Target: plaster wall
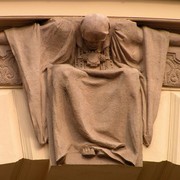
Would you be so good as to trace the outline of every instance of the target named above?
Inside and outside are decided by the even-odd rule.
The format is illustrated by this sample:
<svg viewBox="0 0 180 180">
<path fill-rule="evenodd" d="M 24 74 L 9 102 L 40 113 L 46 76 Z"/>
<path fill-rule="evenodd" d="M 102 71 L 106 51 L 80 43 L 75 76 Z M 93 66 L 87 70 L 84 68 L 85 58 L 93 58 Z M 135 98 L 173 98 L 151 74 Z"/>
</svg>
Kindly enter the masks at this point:
<svg viewBox="0 0 180 180">
<path fill-rule="evenodd" d="M 176 1 L 127 1 L 129 0 L 120 1 L 116 0 L 112 1 L 101 0 L 97 1 L 78 1 L 74 0 L 64 1 L 59 0 L 53 1 L 39 1 L 27 1 L 5 0 L 7 1 L 0 0 L 0 16 L 34 16 L 81 15 L 85 15 L 91 13 L 101 13 L 110 16 L 137 17 L 159 18 L 180 19 L 180 2 Z M 30 116 L 28 111 L 26 99 L 22 89 L 6 89 L 0 88 L 0 137 L 2 140 L 0 147 L 0 164 L 15 161 L 23 157 L 25 158 L 36 159 L 48 158 L 48 146 L 42 147 L 37 143 L 30 120 Z M 180 115 L 180 92 L 167 90 L 162 91 L 159 112 L 154 125 L 154 134 L 152 143 L 150 148 L 144 148 L 144 160 L 149 161 L 156 161 L 169 160 L 180 165 L 180 157 L 177 155 L 180 153 L 180 149 L 178 146 L 180 142 L 179 133 L 180 127 L 179 123 Z"/>
<path fill-rule="evenodd" d="M 53 15 L 51 16 L 58 15 L 85 15 L 91 13 L 101 13 L 110 16 L 138 17 L 166 18 L 171 18 L 176 19 L 180 18 L 180 2 L 172 0 L 167 1 L 165 0 L 161 1 L 149 0 L 133 0 L 135 1 L 129 0 L 114 0 L 110 1 L 106 0 L 96 0 L 98 1 L 92 0 L 87 1 L 79 0 L 80 1 L 74 0 L 36 0 L 38 1 L 32 0 L 28 0 L 24 1 L 20 0 L 19 1 L 15 0 L 0 0 L 1 11 L 0 12 L 0 16 L 24 16 L 39 15 L 46 16 Z"/>
</svg>

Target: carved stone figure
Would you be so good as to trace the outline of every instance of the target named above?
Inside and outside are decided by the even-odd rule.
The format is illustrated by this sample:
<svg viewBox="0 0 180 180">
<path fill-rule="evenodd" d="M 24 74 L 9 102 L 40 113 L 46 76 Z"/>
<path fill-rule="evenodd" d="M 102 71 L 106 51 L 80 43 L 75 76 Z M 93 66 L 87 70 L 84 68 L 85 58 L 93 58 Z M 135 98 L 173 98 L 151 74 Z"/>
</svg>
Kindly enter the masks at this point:
<svg viewBox="0 0 180 180">
<path fill-rule="evenodd" d="M 157 114 L 160 94 L 165 68 L 166 55 L 168 50 L 169 42 L 174 45 L 180 45 L 179 35 L 161 31 L 154 30 L 147 27 L 140 28 L 133 22 L 126 20 L 110 20 L 102 15 L 95 14 L 89 15 L 84 18 L 64 18 L 52 19 L 42 25 L 36 24 L 26 27 L 9 29 L 0 34 L 0 43 L 9 44 L 18 64 L 24 87 L 26 91 L 32 120 L 37 137 L 41 145 L 49 142 L 51 153 L 51 157 L 58 164 L 116 164 L 120 163 L 137 166 L 142 166 L 142 144 L 149 146 L 151 142 L 153 130 L 153 123 Z"/>
</svg>

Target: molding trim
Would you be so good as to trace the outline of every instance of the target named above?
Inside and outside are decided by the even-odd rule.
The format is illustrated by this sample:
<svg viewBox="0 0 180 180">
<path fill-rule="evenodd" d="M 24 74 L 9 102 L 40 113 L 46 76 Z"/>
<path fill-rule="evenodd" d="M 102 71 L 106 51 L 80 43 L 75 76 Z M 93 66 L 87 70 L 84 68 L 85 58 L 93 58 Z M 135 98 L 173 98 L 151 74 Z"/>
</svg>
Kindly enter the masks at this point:
<svg viewBox="0 0 180 180">
<path fill-rule="evenodd" d="M 17 116 L 19 124 L 19 128 L 21 140 L 23 156 L 23 158 L 30 159 L 48 159 L 49 157 L 49 149 L 48 145 L 43 145 L 45 146 L 40 145 L 36 138 L 31 120 L 31 119 L 28 106 L 26 99 L 26 96 L 23 90 L 21 89 L 13 89 L 12 92 L 14 102 L 17 114 Z"/>
<path fill-rule="evenodd" d="M 180 149 L 180 122 L 179 124 L 180 116 L 180 93 L 176 92 L 171 92 L 170 95 L 170 107 L 169 128 L 169 138 L 168 143 L 169 141 L 168 148 L 167 160 L 172 162 L 176 164 L 180 164 L 180 155 L 179 157 Z"/>
<path fill-rule="evenodd" d="M 12 90 L 13 98 L 16 109 L 18 121 L 19 123 L 19 130 L 21 138 L 22 150 L 23 154 L 23 158 L 29 159 L 33 159 L 33 155 L 32 150 L 30 138 L 28 132 L 29 132 L 29 128 L 28 119 L 30 123 L 30 119 L 28 117 L 29 113 L 24 111 L 26 110 L 23 108 L 28 106 L 26 105 L 28 104 L 24 104 L 25 101 L 22 100 L 22 93 L 20 95 L 17 90 Z"/>
</svg>

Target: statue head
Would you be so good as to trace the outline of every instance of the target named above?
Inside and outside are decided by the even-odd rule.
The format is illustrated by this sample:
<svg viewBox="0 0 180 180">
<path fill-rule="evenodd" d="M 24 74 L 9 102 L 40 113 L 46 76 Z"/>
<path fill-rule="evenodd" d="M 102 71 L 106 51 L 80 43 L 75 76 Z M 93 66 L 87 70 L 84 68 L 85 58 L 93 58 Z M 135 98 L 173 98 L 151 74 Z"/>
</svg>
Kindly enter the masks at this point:
<svg viewBox="0 0 180 180">
<path fill-rule="evenodd" d="M 109 25 L 109 21 L 107 17 L 103 15 L 97 14 L 93 14 L 91 15 L 87 15 L 83 20 L 80 27 L 80 30 L 84 43 L 89 50 L 97 50 L 102 47 L 102 46 L 106 39 L 108 34 L 109 34 L 109 30 L 110 26 Z"/>
</svg>

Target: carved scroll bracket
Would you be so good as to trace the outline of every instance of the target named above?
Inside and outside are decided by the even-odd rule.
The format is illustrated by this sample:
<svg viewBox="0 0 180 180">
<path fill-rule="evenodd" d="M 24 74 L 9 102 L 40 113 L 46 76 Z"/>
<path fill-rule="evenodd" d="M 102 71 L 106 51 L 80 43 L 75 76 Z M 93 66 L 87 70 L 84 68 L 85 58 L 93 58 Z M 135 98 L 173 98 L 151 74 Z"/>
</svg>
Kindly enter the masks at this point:
<svg viewBox="0 0 180 180">
<path fill-rule="evenodd" d="M 19 72 L 16 61 L 13 55 L 11 49 L 10 51 L 9 46 L 1 46 L 1 50 L 4 50 L 0 52 L 0 85 L 3 86 L 14 86 L 21 85 L 22 83 L 21 78 L 19 74 Z"/>
<path fill-rule="evenodd" d="M 169 51 L 167 55 L 166 67 L 165 71 L 164 78 L 163 86 L 168 87 L 174 87 L 179 88 L 180 86 L 180 47 L 171 47 L 169 50 Z"/>
</svg>

